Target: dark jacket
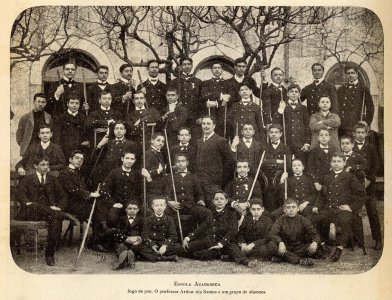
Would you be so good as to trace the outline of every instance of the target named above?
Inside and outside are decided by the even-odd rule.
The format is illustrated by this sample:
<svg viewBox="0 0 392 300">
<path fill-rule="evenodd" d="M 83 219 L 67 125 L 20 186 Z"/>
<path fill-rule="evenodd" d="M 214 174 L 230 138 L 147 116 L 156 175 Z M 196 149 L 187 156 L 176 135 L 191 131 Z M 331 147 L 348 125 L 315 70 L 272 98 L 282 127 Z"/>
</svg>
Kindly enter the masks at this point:
<svg viewBox="0 0 392 300">
<path fill-rule="evenodd" d="M 263 215 L 256 221 L 254 221 L 252 215 L 246 215 L 244 220 L 240 227 L 238 232 L 237 239 L 238 244 L 244 243 L 248 244 L 250 243 L 254 243 L 256 247 L 263 244 L 266 244 L 268 240 L 268 235 L 271 228 L 273 224 L 273 222 L 270 218 Z"/>
<path fill-rule="evenodd" d="M 378 174 L 379 166 L 379 158 L 376 147 L 368 142 L 365 142 L 365 143 L 360 150 L 357 143 L 354 144 L 354 146 L 353 151 L 357 153 L 365 159 L 366 163 L 366 170 L 365 168 L 366 178 L 371 181 L 375 182 L 377 174 Z"/>
<path fill-rule="evenodd" d="M 331 102 L 331 107 L 330 111 L 336 114 L 340 113 L 339 112 L 339 107 L 337 99 L 337 94 L 335 86 L 327 81 L 323 79 L 317 86 L 314 82 L 304 87 L 301 92 L 301 102 L 307 101 L 307 109 L 310 115 L 311 115 L 319 111 L 318 102 L 321 96 L 328 96 Z"/>
<path fill-rule="evenodd" d="M 177 234 L 175 224 L 173 218 L 165 214 L 159 218 L 154 214 L 146 219 L 145 226 L 143 229 L 142 234 L 143 244 L 151 247 L 157 244 L 155 243 L 163 244 L 168 246 L 173 244 L 177 242 Z"/>
<path fill-rule="evenodd" d="M 111 85 L 110 89 L 112 97 L 112 107 L 122 113 L 122 116 L 125 118 L 127 114 L 135 110 L 135 106 L 131 99 L 128 100 L 124 102 L 122 100 L 122 96 L 123 96 L 129 91 L 131 91 L 133 96 L 136 90 L 131 84 L 128 84 L 122 81 L 123 80 L 118 80 L 117 82 Z"/>
<path fill-rule="evenodd" d="M 127 238 L 131 236 L 140 236 L 142 235 L 143 227 L 143 222 L 144 224 L 143 218 L 139 215 L 137 215 L 131 225 L 129 222 L 128 215 L 124 216 L 120 217 L 118 225 L 119 232 L 115 233 L 114 236 L 114 241 L 117 243 L 124 243 Z"/>
<path fill-rule="evenodd" d="M 282 90 L 278 89 L 275 85 L 271 84 L 267 87 L 267 88 L 263 90 L 263 95 L 262 99 L 263 103 L 264 123 L 267 124 L 271 124 L 274 116 L 279 108 L 279 104 L 281 100 L 286 101 L 287 101 L 287 90 L 286 88 L 282 86 Z"/>
<path fill-rule="evenodd" d="M 312 149 L 309 154 L 308 158 L 307 169 L 307 173 L 311 176 L 314 181 L 320 183 L 322 179 L 325 175 L 329 174 L 331 167 L 330 168 L 330 164 L 332 157 L 333 151 L 329 146 L 328 153 L 326 153 L 318 144 L 316 148 Z"/>
<path fill-rule="evenodd" d="M 225 191 L 230 199 L 233 201 L 238 201 L 242 203 L 247 201 L 250 192 L 254 179 L 250 177 L 242 178 L 237 177 L 233 180 L 229 182 L 229 184 L 225 186 Z M 262 198 L 262 195 L 261 186 L 258 180 L 257 179 L 252 193 L 251 198 Z"/>
<path fill-rule="evenodd" d="M 87 101 L 89 105 L 90 109 L 89 111 L 91 112 L 99 109 L 100 107 L 99 99 L 102 91 L 104 90 L 105 91 L 110 92 L 111 90 L 110 88 L 111 86 L 108 82 L 102 90 L 101 88 L 98 84 L 98 82 L 96 82 L 88 86 L 87 91 Z"/>
<path fill-rule="evenodd" d="M 167 105 L 166 94 L 167 88 L 166 84 L 162 82 L 159 79 L 158 81 L 154 86 L 149 80 L 145 80 L 142 85 L 138 84 L 137 90 L 141 90 L 143 86 L 146 90 L 146 98 L 147 106 L 156 108 L 162 116 L 165 112 L 165 108 Z"/>
</svg>

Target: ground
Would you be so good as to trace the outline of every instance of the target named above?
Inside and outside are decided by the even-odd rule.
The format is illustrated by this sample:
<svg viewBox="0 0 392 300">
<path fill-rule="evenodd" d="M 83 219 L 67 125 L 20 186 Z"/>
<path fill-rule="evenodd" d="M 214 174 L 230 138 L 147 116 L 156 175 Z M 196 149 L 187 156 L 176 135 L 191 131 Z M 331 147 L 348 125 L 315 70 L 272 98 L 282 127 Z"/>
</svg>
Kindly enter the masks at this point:
<svg viewBox="0 0 392 300">
<path fill-rule="evenodd" d="M 84 249 L 77 270 L 74 269 L 74 264 L 76 259 L 79 240 L 75 236 L 74 245 L 70 247 L 62 246 L 56 254 L 56 266 L 50 267 L 45 264 L 43 250 L 39 252 L 38 262 L 35 262 L 34 253 L 23 251 L 21 255 L 16 255 L 13 250 L 14 260 L 19 267 L 28 272 L 44 274 L 65 274 L 69 273 L 88 274 L 125 274 L 129 273 L 142 274 L 231 274 L 235 273 L 246 274 L 340 274 L 352 274 L 366 272 L 376 265 L 381 256 L 382 251 L 377 251 L 372 249 L 373 243 L 366 211 L 363 210 L 361 214 L 363 219 L 367 255 L 363 255 L 362 250 L 357 247 L 353 251 L 350 249 L 345 249 L 339 262 L 333 264 L 328 260 L 315 260 L 315 265 L 311 268 L 290 265 L 286 263 L 258 262 L 258 265 L 252 269 L 229 262 L 213 261 L 215 262 L 203 262 L 182 258 L 176 263 L 170 262 L 161 262 L 157 263 L 143 262 L 137 262 L 135 269 L 127 269 L 116 271 L 112 270 L 112 266 L 116 260 L 116 255 L 111 253 L 107 254 L 95 252 L 88 249 Z M 378 201 L 378 209 L 382 225 L 384 222 L 383 205 L 383 201 Z"/>
</svg>

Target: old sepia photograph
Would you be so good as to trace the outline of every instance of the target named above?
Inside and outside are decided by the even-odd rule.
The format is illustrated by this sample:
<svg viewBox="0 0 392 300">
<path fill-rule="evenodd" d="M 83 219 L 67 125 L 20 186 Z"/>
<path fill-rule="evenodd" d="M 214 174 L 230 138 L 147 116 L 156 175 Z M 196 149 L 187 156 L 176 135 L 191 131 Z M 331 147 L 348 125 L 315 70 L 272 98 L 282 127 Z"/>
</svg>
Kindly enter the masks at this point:
<svg viewBox="0 0 392 300">
<path fill-rule="evenodd" d="M 371 271 L 382 257 L 384 242 L 384 31 L 378 15 L 368 8 L 352 6 L 31 6 L 17 15 L 10 29 L 10 138 L 9 235 L 10 255 L 18 268 L 32 274 L 146 274 L 353 275 Z M 173 286 L 213 286 L 214 282 L 178 278 Z"/>
</svg>

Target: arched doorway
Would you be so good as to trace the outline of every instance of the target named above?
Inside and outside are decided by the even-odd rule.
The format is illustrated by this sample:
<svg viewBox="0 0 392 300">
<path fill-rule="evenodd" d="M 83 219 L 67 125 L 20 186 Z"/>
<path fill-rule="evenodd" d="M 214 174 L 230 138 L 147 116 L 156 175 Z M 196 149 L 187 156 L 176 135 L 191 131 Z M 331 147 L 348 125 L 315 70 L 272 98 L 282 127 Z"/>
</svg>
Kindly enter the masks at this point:
<svg viewBox="0 0 392 300">
<path fill-rule="evenodd" d="M 326 80 L 334 84 L 337 88 L 347 82 L 346 75 L 345 77 L 344 69 L 348 64 L 356 66 L 358 68 L 359 72 L 358 80 L 363 83 L 369 88 L 370 88 L 370 82 L 369 78 L 363 68 L 362 68 L 358 65 L 352 62 L 340 62 L 342 63 L 337 63 L 330 68 L 326 74 L 325 77 Z"/>
<path fill-rule="evenodd" d="M 77 49 L 64 49 L 52 55 L 46 62 L 42 70 L 42 81 L 43 89 L 44 93 L 47 93 L 51 82 L 59 81 L 62 77 L 63 72 L 62 70 L 64 63 L 71 62 L 76 64 L 77 68 L 75 76 L 75 80 L 78 82 L 83 82 L 83 73 L 85 78 L 87 86 L 88 86 L 96 81 L 96 76 L 95 72 L 99 64 L 93 57 L 84 51 Z"/>
<path fill-rule="evenodd" d="M 211 67 L 214 62 L 218 62 L 222 63 L 223 67 L 223 72 L 222 76 L 224 79 L 228 79 L 232 77 L 234 73 L 234 61 L 230 58 L 223 56 L 211 56 L 207 58 L 206 58 L 199 63 L 195 68 L 194 73 L 196 76 L 202 80 L 207 80 L 212 78 Z"/>
</svg>

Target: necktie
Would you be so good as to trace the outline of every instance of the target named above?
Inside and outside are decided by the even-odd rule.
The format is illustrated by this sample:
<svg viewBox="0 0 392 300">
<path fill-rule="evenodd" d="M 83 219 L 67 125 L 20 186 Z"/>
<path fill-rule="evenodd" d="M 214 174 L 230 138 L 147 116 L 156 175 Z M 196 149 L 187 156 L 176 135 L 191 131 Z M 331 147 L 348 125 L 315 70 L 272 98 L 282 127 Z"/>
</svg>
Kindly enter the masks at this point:
<svg viewBox="0 0 392 300">
<path fill-rule="evenodd" d="M 249 140 L 245 140 L 245 144 L 246 143 L 248 144 L 252 142 Z"/>
<path fill-rule="evenodd" d="M 41 185 L 44 185 L 45 183 L 45 179 L 43 174 L 40 174 L 41 178 Z"/>
<path fill-rule="evenodd" d="M 358 145 L 363 145 L 365 143 L 363 142 L 357 142 Z"/>
<path fill-rule="evenodd" d="M 128 220 L 129 218 L 129 223 L 132 224 L 134 220 L 134 218 L 129 217 Z"/>
<path fill-rule="evenodd" d="M 272 145 L 278 145 L 278 142 L 271 142 Z"/>
<path fill-rule="evenodd" d="M 105 87 L 107 83 L 98 83 L 99 86 Z"/>
<path fill-rule="evenodd" d="M 156 79 L 150 79 L 150 82 L 155 84 L 155 82 L 156 84 L 158 80 Z"/>
<path fill-rule="evenodd" d="M 315 80 L 314 83 L 317 84 L 321 81 L 318 80 Z"/>
</svg>

